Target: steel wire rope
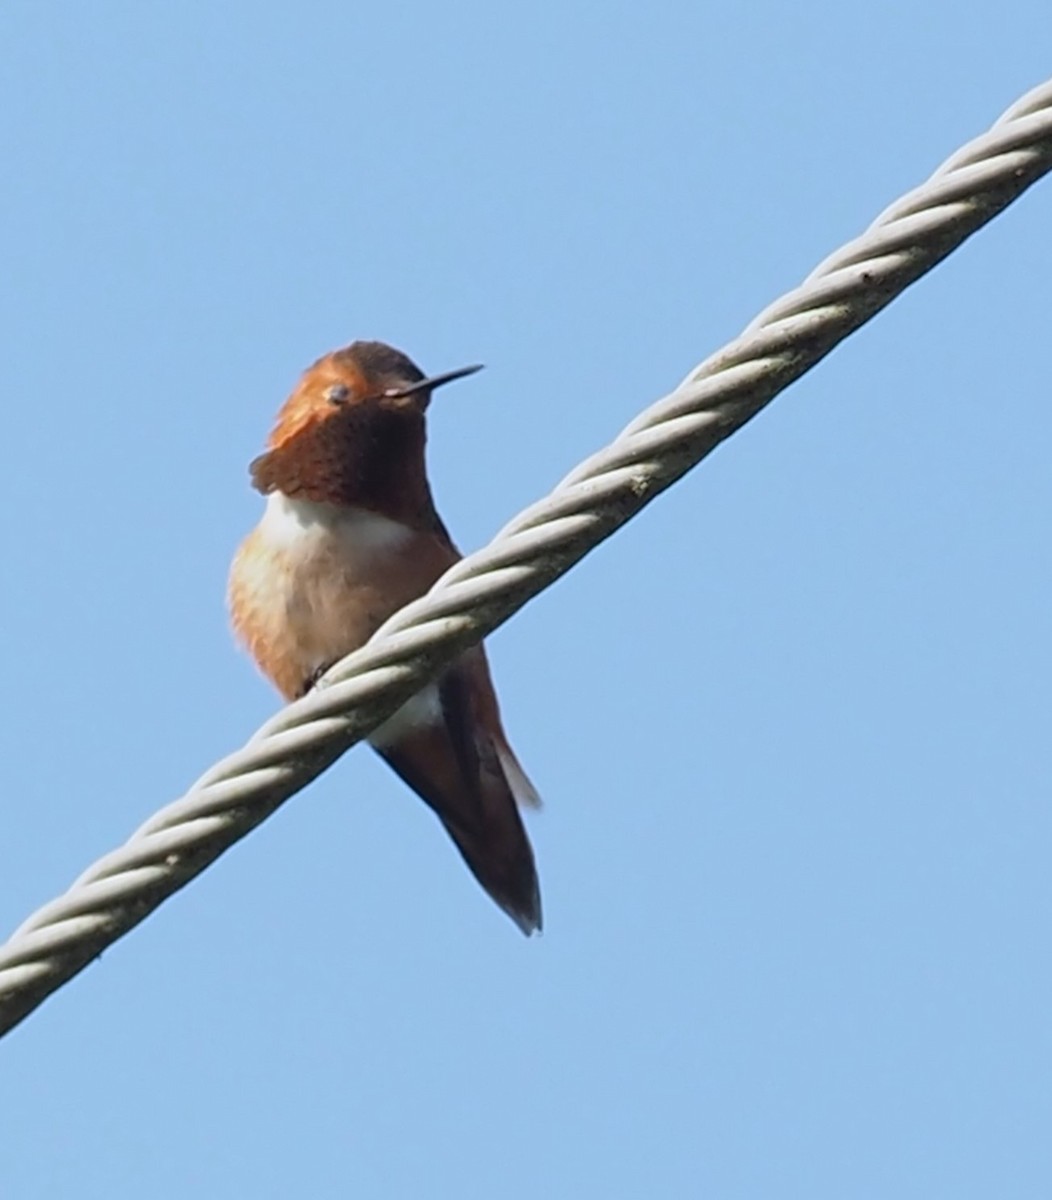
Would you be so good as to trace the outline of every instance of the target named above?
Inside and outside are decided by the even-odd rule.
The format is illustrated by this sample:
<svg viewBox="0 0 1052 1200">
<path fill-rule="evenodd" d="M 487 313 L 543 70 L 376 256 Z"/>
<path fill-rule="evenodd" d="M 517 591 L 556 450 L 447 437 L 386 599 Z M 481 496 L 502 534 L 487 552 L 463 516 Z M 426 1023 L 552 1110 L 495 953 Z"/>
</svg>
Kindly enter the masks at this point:
<svg viewBox="0 0 1052 1200">
<path fill-rule="evenodd" d="M 799 286 L 762 311 L 738 338 L 697 367 L 676 390 L 641 413 L 611 444 L 576 467 L 549 496 L 520 513 L 487 546 L 456 564 L 425 596 L 397 612 L 365 646 L 332 668 L 314 692 L 277 713 L 241 749 L 209 769 L 182 798 L 157 812 L 123 845 L 89 867 L 64 894 L 34 912 L 0 949 L 0 1034 L 11 1029 L 39 1004 L 375 727 L 465 647 L 487 635 L 755 415 L 763 406 L 1052 168 L 1052 80 L 1019 99 L 989 130 L 954 154 L 922 185 L 885 210 L 863 234 L 823 261 Z"/>
</svg>

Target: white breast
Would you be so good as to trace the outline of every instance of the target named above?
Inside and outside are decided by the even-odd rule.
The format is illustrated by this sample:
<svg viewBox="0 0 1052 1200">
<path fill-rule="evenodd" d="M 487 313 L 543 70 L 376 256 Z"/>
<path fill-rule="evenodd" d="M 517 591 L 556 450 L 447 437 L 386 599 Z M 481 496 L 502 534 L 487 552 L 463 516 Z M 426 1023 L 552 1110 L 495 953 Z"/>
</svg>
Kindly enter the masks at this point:
<svg viewBox="0 0 1052 1200">
<path fill-rule="evenodd" d="M 269 546 L 303 564 L 319 555 L 338 554 L 344 570 L 367 572 L 378 560 L 401 550 L 413 532 L 400 523 L 366 510 L 291 498 L 278 491 L 269 495 L 259 531 Z M 311 572 L 312 586 L 304 586 L 303 578 L 290 582 L 293 589 L 286 602 L 286 620 L 296 629 L 302 628 L 300 618 L 307 615 L 307 627 L 316 632 L 339 628 L 343 596 L 330 597 L 324 583 Z M 441 704 L 437 685 L 427 685 L 400 708 L 369 737 L 368 741 L 379 749 L 395 742 L 413 729 L 441 720 Z M 328 647 L 320 648 L 312 657 L 320 667 L 329 659 Z M 327 620 L 325 609 L 332 602 L 337 619 Z M 341 587 L 347 582 L 336 579 Z"/>
<path fill-rule="evenodd" d="M 277 550 L 296 553 L 319 549 L 336 541 L 342 544 L 342 549 L 357 558 L 382 557 L 401 548 L 413 534 L 405 525 L 378 514 L 351 506 L 329 504 L 293 498 L 278 491 L 269 494 L 260 527 L 260 535 L 267 545 Z"/>
<path fill-rule="evenodd" d="M 410 549 L 415 532 L 401 523 L 363 509 L 293 498 L 276 491 L 268 495 L 264 514 L 252 538 L 251 553 L 239 563 L 237 588 L 244 624 L 258 644 L 280 649 L 281 687 L 288 692 L 364 642 L 398 604 L 390 598 L 387 585 L 393 567 Z"/>
</svg>

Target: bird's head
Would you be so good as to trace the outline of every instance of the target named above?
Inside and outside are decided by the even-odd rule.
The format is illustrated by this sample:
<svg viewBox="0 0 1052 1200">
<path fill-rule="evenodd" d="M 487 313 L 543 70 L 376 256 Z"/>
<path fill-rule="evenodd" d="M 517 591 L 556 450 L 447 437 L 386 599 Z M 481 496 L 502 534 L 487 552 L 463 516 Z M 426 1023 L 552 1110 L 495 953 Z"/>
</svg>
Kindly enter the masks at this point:
<svg viewBox="0 0 1052 1200">
<path fill-rule="evenodd" d="M 398 473 L 423 468 L 424 416 L 434 390 L 480 369 L 478 364 L 427 377 L 405 354 L 381 342 L 360 341 L 322 357 L 307 370 L 279 412 L 265 452 L 250 465 L 254 485 L 264 493 L 277 490 L 311 499 L 356 502 L 352 496 L 373 491 L 378 484 L 398 486 Z"/>
</svg>

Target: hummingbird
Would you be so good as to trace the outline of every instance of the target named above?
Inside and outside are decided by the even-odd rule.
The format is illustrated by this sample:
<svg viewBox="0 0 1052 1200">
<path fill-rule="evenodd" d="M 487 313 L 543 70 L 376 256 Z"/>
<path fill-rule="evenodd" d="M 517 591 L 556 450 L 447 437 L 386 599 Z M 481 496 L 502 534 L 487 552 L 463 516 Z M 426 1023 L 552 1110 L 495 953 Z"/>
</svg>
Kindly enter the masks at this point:
<svg viewBox="0 0 1052 1200">
<path fill-rule="evenodd" d="M 400 607 L 423 594 L 461 556 L 436 510 L 425 467 L 426 411 L 436 389 L 480 370 L 479 364 L 427 377 L 404 353 L 378 341 L 358 341 L 324 356 L 307 369 L 280 410 L 265 452 L 250 463 L 251 483 L 265 498 L 263 517 L 237 550 L 229 576 L 228 603 L 235 635 L 287 701 L 303 696 L 334 663 L 360 646 Z M 540 806 L 539 797 L 506 739 L 485 651 L 480 644 L 466 651 L 436 680 L 417 692 L 369 736 L 368 742 L 435 813 L 479 883 L 526 935 L 542 929 L 541 902 L 533 852 L 518 809 Z"/>
</svg>

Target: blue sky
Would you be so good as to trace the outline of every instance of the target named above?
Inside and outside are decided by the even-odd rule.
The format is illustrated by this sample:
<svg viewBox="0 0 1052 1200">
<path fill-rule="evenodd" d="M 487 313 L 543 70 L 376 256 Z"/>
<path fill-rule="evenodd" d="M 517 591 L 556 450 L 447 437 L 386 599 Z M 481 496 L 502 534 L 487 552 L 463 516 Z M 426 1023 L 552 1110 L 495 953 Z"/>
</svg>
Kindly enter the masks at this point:
<svg viewBox="0 0 1052 1200">
<path fill-rule="evenodd" d="M 1046 180 L 836 352 L 690 476 L 490 640 L 511 739 L 547 802 L 530 824 L 545 893 L 546 935 L 527 942 L 477 889 L 426 809 L 364 748 L 349 756 L 49 1002 L 0 1045 L 1 1187 L 10 1196 L 417 1196 L 1040 1197 L 1052 1187 L 1050 680 L 1048 314 L 1052 309 L 1051 187 Z M 10 929 L 253 731 L 277 701 L 229 639 L 222 601 L 227 561 L 260 509 L 246 472 L 297 373 L 322 352 L 360 336 L 392 341 L 432 371 L 484 360 L 487 372 L 434 404 L 431 476 L 444 517 L 465 549 L 479 544 L 1048 73 L 1048 4 L 641 6 L 59 4 L 12 2 L 0 13 L 2 394 L 5 398 L 0 644 L 8 699 L 0 729 L 0 924 Z"/>
</svg>

